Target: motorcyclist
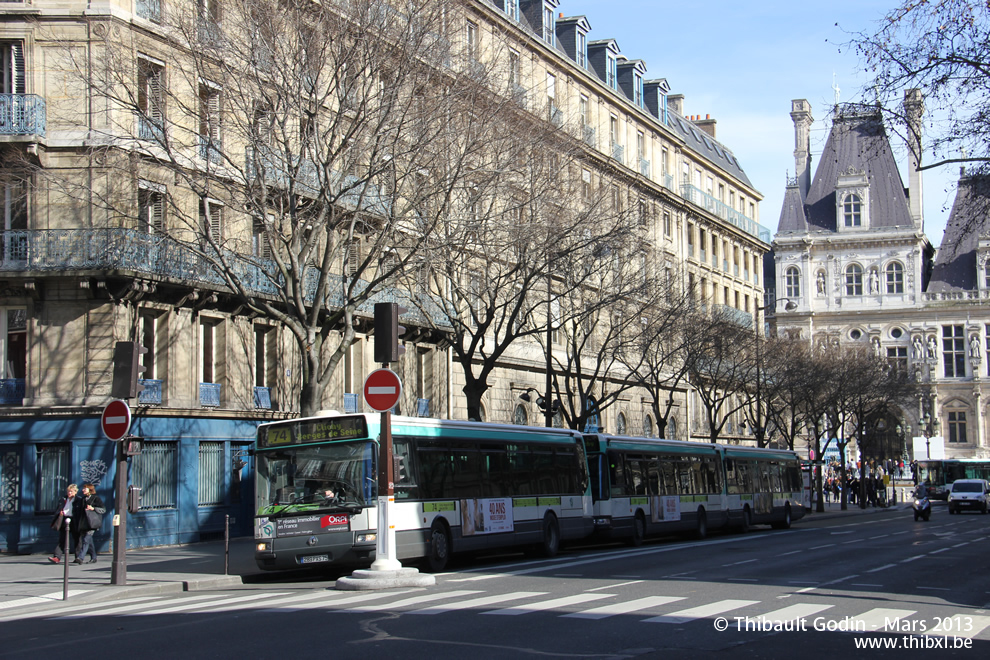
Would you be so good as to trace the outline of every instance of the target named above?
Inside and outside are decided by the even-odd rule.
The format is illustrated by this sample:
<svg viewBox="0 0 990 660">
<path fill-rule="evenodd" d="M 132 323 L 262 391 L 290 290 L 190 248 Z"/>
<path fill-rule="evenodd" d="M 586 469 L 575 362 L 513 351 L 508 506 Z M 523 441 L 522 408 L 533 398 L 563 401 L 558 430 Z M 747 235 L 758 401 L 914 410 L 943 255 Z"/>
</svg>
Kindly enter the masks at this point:
<svg viewBox="0 0 990 660">
<path fill-rule="evenodd" d="M 928 497 L 928 489 L 925 483 L 919 482 L 916 486 L 913 492 L 913 496 L 915 500 L 919 500 Z"/>
</svg>

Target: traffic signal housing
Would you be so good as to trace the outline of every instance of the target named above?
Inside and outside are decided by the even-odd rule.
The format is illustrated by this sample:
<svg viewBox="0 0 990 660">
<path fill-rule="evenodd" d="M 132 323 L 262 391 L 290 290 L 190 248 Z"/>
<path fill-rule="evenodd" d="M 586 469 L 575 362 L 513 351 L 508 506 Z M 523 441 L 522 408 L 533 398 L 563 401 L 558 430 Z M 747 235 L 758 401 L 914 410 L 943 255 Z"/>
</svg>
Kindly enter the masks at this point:
<svg viewBox="0 0 990 660">
<path fill-rule="evenodd" d="M 136 342 L 130 341 L 116 342 L 114 351 L 113 366 L 113 378 L 111 392 L 112 397 L 118 399 L 128 399 L 137 398 L 139 394 L 144 388 L 139 382 L 146 369 L 142 364 L 141 355 L 148 353 L 148 349 Z"/>
<path fill-rule="evenodd" d="M 399 336 L 405 332 L 405 328 L 398 324 L 399 316 L 408 310 L 395 303 L 376 303 L 374 307 L 374 362 L 384 364 L 397 362 L 406 349 L 398 343 Z"/>
</svg>

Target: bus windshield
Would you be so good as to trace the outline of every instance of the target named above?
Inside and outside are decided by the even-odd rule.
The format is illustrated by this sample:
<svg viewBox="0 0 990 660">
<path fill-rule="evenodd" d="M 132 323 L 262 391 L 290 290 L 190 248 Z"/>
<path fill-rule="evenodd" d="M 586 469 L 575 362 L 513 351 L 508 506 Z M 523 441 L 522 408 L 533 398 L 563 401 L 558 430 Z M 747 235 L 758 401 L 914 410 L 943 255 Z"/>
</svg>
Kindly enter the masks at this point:
<svg viewBox="0 0 990 660">
<path fill-rule="evenodd" d="M 340 442 L 294 447 L 290 449 L 257 452 L 257 498 L 259 515 L 283 514 L 325 510 L 355 511 L 374 505 L 376 496 L 375 444 L 366 440 L 357 442 Z"/>
</svg>

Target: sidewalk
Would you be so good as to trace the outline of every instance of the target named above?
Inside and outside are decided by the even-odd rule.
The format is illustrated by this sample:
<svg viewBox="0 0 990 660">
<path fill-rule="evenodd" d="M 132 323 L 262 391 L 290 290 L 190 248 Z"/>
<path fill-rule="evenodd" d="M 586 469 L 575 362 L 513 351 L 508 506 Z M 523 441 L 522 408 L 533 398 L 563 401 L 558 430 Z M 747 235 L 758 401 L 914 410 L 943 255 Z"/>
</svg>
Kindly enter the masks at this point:
<svg viewBox="0 0 990 660">
<path fill-rule="evenodd" d="M 112 554 L 101 554 L 97 564 L 69 564 L 69 599 L 63 602 L 63 586 L 64 564 L 52 564 L 45 554 L 21 555 L 0 555 L 0 624 L 5 616 L 56 607 L 77 608 L 88 603 L 190 591 L 231 588 L 243 584 L 243 577 L 271 574 L 258 569 L 253 558 L 254 544 L 253 538 L 237 538 L 230 542 L 228 575 L 224 575 L 224 543 L 215 542 L 132 550 L 126 556 L 126 585 L 110 585 Z M 885 508 L 868 508 L 864 510 L 850 503 L 848 510 L 842 511 L 838 503 L 827 504 L 825 513 L 810 512 L 801 521 L 813 521 L 910 510 L 910 501 Z"/>
<path fill-rule="evenodd" d="M 46 554 L 18 555 L 0 555 L 0 621 L 4 616 L 39 609 L 47 609 L 59 604 L 73 609 L 87 603 L 189 591 L 229 588 L 242 585 L 242 577 L 261 573 L 253 560 L 254 542 L 252 538 L 237 538 L 230 541 L 228 575 L 224 575 L 224 543 L 220 542 L 130 550 L 126 556 L 126 585 L 111 585 L 112 553 L 102 553 L 97 564 L 76 564 L 69 562 L 69 599 L 63 602 L 63 580 L 65 564 L 52 564 Z"/>
</svg>

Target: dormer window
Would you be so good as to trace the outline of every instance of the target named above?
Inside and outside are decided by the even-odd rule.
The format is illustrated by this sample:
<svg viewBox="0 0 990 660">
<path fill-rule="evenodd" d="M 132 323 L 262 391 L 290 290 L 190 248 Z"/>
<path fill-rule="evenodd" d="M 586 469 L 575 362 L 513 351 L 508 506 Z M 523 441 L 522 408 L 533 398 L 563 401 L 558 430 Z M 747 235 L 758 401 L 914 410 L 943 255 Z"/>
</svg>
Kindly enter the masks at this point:
<svg viewBox="0 0 990 660">
<path fill-rule="evenodd" d="M 506 15 L 513 19 L 517 21 L 519 20 L 519 0 L 504 0 L 504 8 Z"/>
<path fill-rule="evenodd" d="M 553 8 L 546 6 L 544 8 L 543 33 L 543 39 L 549 44 L 554 45 L 555 29 L 554 25 L 555 19 Z"/>
<path fill-rule="evenodd" d="M 853 193 L 845 196 L 842 205 L 843 225 L 848 228 L 862 227 L 862 201 L 859 195 Z"/>
<path fill-rule="evenodd" d="M 577 37 L 576 61 L 579 67 L 583 69 L 587 69 L 587 35 L 582 32 L 578 32 Z"/>
<path fill-rule="evenodd" d="M 643 82 L 643 77 L 637 73 L 634 73 L 634 95 L 633 102 L 638 107 L 644 107 Z"/>
<path fill-rule="evenodd" d="M 610 52 L 606 56 L 606 82 L 607 86 L 613 89 L 617 89 L 617 60 Z"/>
</svg>

